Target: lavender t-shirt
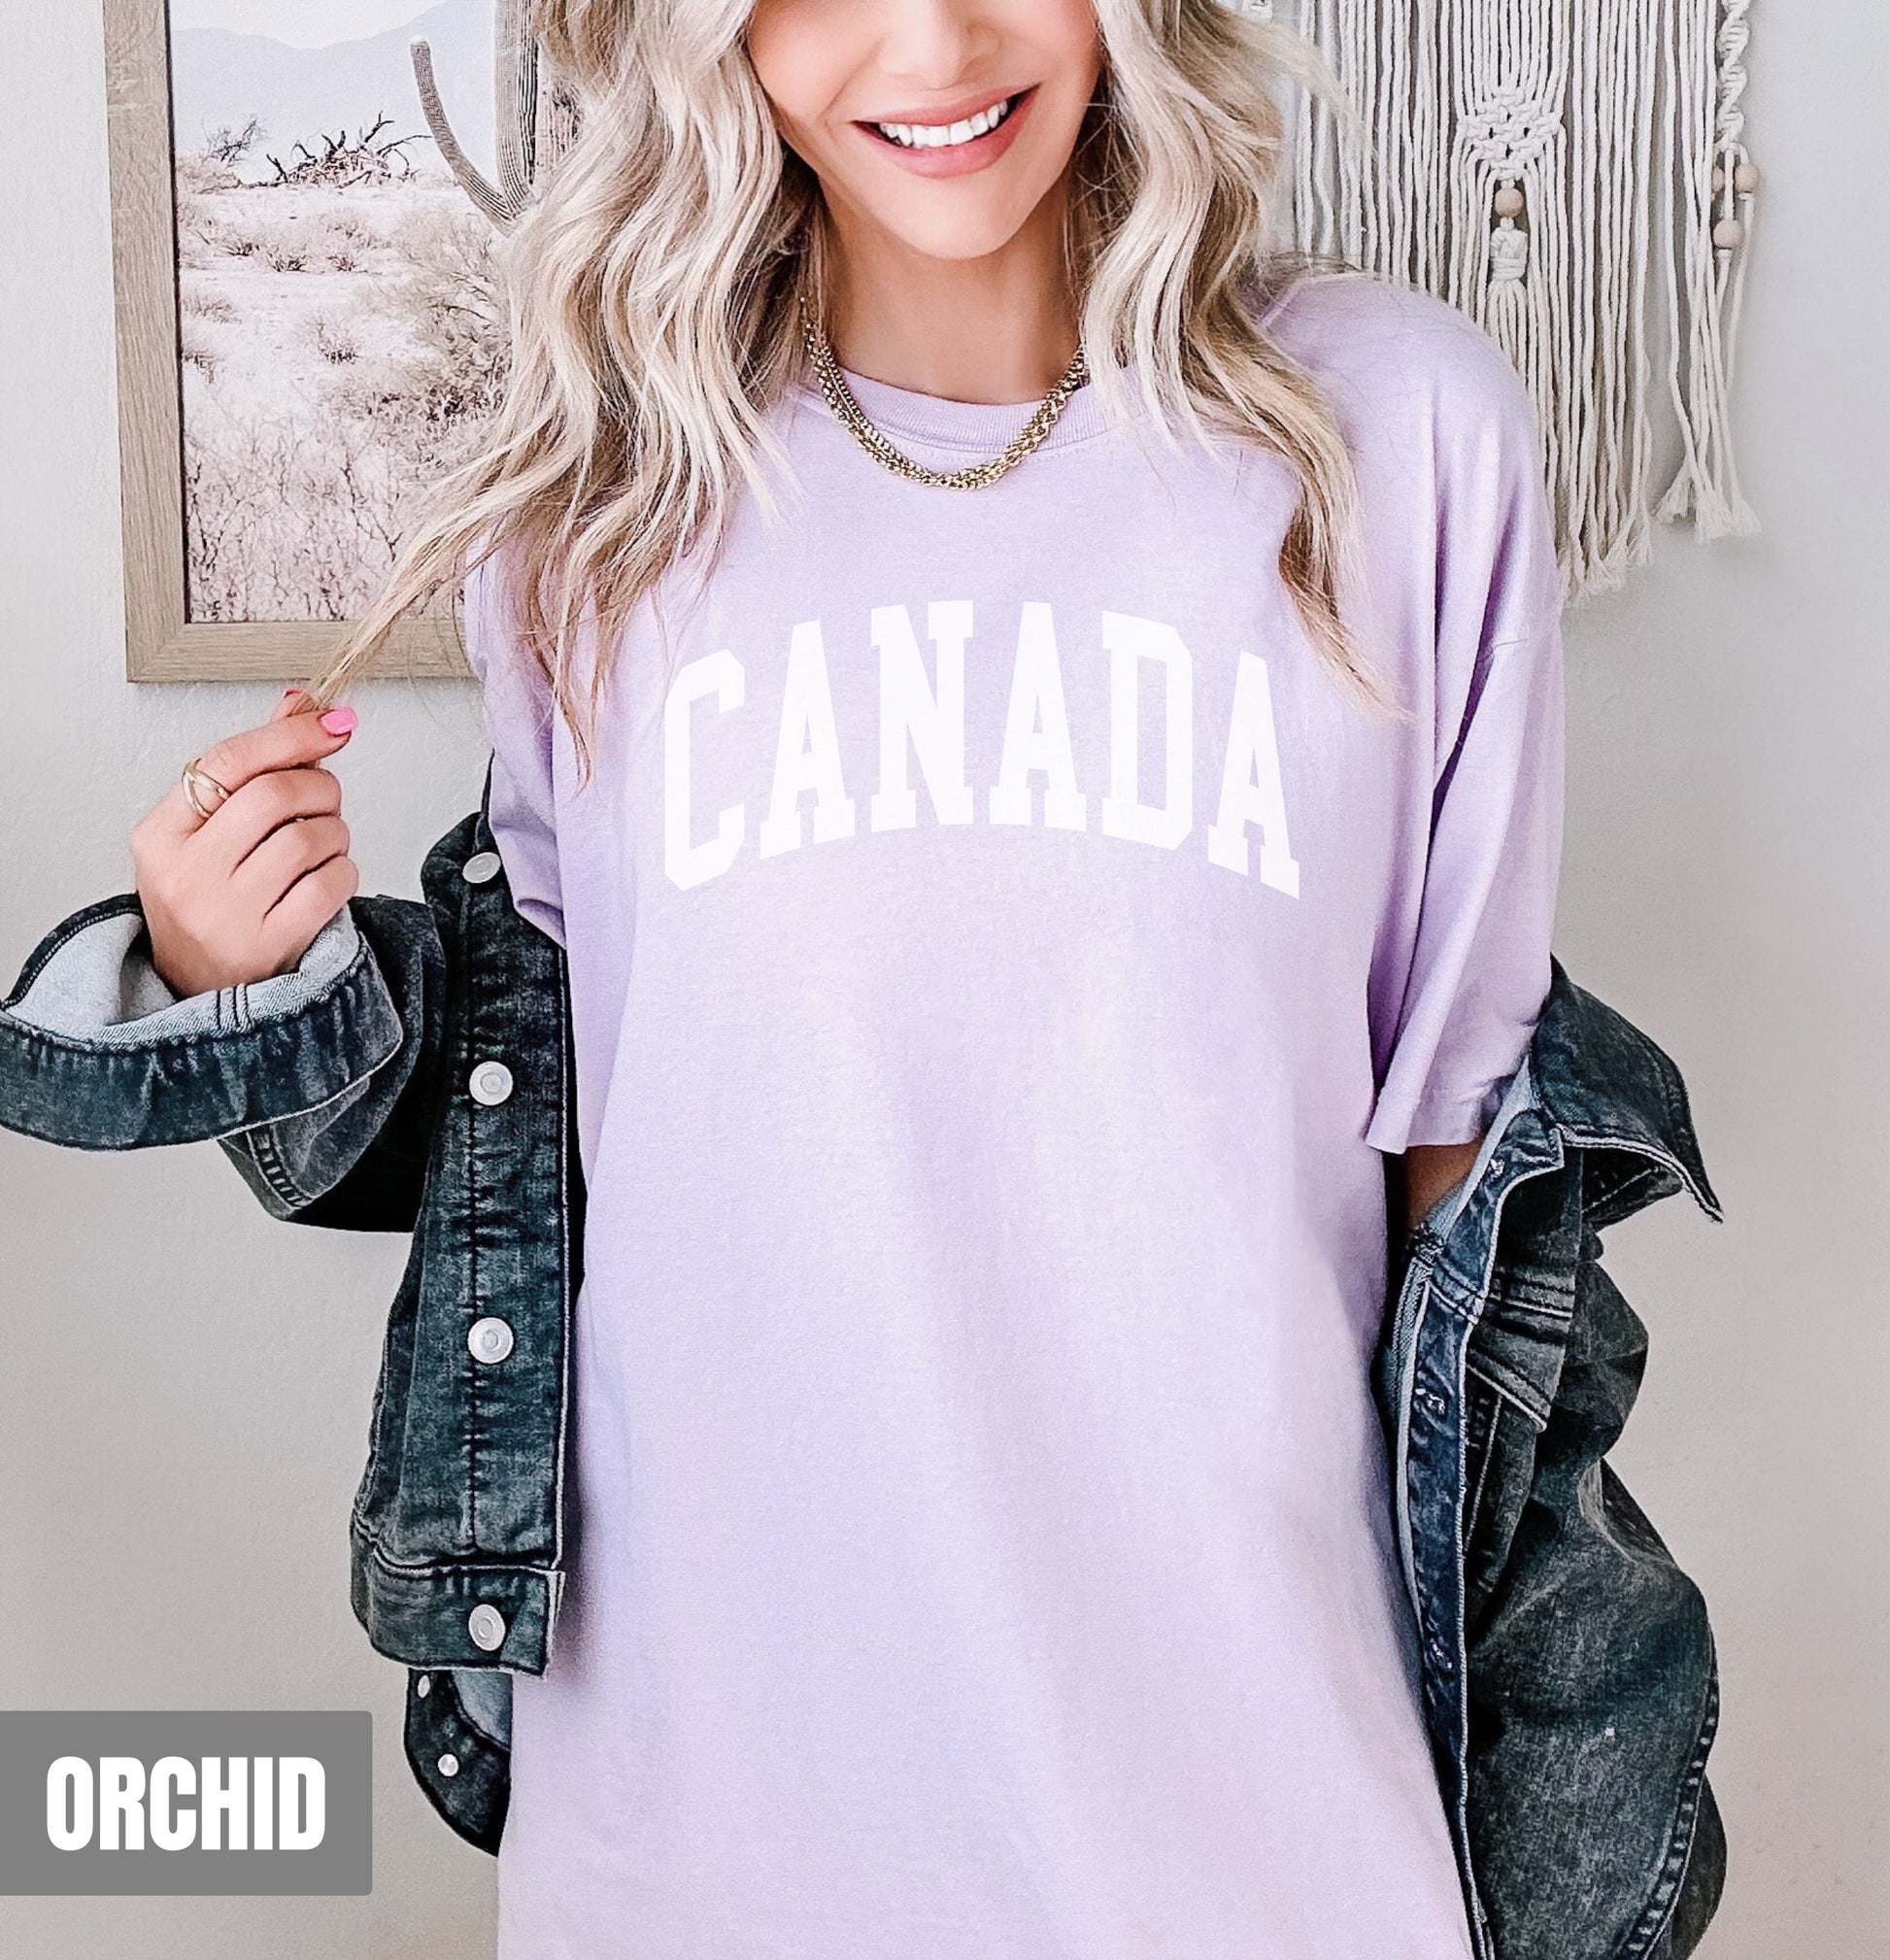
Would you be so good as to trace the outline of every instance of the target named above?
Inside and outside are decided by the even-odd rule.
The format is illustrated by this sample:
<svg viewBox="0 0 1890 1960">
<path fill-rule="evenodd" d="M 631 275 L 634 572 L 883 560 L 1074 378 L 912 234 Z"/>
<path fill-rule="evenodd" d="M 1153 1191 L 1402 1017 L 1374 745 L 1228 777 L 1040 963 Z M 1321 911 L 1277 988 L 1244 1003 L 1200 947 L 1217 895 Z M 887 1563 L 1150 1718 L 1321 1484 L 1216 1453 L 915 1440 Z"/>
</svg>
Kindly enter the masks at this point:
<svg viewBox="0 0 1890 1960">
<path fill-rule="evenodd" d="M 1039 451 L 994 486 L 962 492 L 906 483 L 870 459 L 808 387 L 777 411 L 795 472 L 775 529 L 748 497 L 712 576 L 686 558 L 631 619 L 602 708 L 595 782 L 580 790 L 573 748 L 502 629 L 494 566 L 468 581 L 468 631 L 496 754 L 489 813 L 520 910 L 568 948 L 589 1215 L 574 1343 L 572 1568 L 547 1673 L 515 1679 L 511 1808 L 499 1856 L 500 1960 L 1445 1960 L 1470 1947 L 1417 1694 L 1415 1649 L 1368 1372 L 1387 1279 L 1383 1152 L 1476 1136 L 1545 996 L 1562 812 L 1559 591 L 1531 400 L 1496 343 L 1443 303 L 1353 274 L 1305 286 L 1275 311 L 1270 331 L 1320 377 L 1355 454 L 1371 594 L 1361 636 L 1409 718 L 1375 715 L 1337 691 L 1303 635 L 1275 567 L 1294 485 L 1278 458 L 1248 445 L 1147 455 L 1080 389 Z M 943 400 L 850 375 L 865 412 L 911 455 L 947 468 L 995 453 L 1030 410 Z"/>
</svg>

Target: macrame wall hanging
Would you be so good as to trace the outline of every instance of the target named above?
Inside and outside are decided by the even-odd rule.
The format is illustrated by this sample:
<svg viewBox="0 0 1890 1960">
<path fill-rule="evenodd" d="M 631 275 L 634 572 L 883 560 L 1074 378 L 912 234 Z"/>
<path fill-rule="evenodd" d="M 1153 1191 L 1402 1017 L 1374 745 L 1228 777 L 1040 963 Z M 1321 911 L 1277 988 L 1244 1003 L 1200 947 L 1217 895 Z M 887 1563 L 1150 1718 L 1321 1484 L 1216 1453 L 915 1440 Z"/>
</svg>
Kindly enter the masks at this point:
<svg viewBox="0 0 1890 1960">
<path fill-rule="evenodd" d="M 1333 67 L 1363 125 L 1351 142 L 1323 102 L 1299 115 L 1291 216 L 1294 242 L 1425 288 L 1468 314 L 1502 346 L 1531 388 L 1540 421 L 1566 597 L 1612 589 L 1651 555 L 1653 525 L 1690 518 L 1701 540 L 1756 532 L 1759 523 L 1739 488 L 1728 408 L 1759 177 L 1743 143 L 1749 0 L 1245 0 L 1244 11 L 1297 26 Z M 1655 479 L 1657 431 L 1671 453 L 1676 424 L 1680 465 L 1663 488 Z"/>
<path fill-rule="evenodd" d="M 1755 532 L 1758 521 L 1739 489 L 1728 407 L 1758 180 L 1743 142 L 1748 0 L 1227 0 L 1243 11 L 1296 26 L 1328 60 L 1360 120 L 1350 140 L 1326 104 L 1300 105 L 1289 217 L 1294 242 L 1422 287 L 1465 311 L 1502 344 L 1531 389 L 1540 422 L 1566 597 L 1610 589 L 1651 555 L 1654 524 L 1691 518 L 1701 539 Z M 494 0 L 498 181 L 484 179 L 454 138 L 422 39 L 412 50 L 428 127 L 470 198 L 497 226 L 507 226 L 529 199 L 533 183 L 574 141 L 580 116 L 571 90 L 542 63 L 528 0 Z M 1679 468 L 1658 487 L 1657 434 L 1671 456 L 1677 428 Z"/>
</svg>

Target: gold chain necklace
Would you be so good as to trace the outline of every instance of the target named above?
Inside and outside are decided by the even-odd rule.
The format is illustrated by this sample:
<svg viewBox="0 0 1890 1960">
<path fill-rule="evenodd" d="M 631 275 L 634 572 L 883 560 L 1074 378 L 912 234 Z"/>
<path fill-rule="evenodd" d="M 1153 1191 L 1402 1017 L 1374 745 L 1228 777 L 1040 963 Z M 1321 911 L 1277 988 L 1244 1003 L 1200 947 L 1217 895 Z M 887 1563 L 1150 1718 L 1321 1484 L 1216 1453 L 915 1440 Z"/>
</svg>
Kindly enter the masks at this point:
<svg viewBox="0 0 1890 1960">
<path fill-rule="evenodd" d="M 848 387 L 832 350 L 801 293 L 798 298 L 805 342 L 823 394 L 834 414 L 879 462 L 901 477 L 929 486 L 959 489 L 978 488 L 996 481 L 1043 441 L 1071 394 L 1089 379 L 1086 358 L 1080 343 L 1068 367 L 1019 431 L 997 456 L 982 462 L 948 471 L 931 470 L 896 448 L 868 419 Z"/>
</svg>

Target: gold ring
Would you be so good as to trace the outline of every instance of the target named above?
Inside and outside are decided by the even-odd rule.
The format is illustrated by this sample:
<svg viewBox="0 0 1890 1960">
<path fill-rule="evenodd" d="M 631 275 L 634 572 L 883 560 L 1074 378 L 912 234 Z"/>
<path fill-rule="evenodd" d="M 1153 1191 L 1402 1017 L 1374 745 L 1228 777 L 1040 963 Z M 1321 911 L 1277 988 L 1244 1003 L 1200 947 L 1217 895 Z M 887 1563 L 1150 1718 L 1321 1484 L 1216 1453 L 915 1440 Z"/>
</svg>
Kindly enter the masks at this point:
<svg viewBox="0 0 1890 1960">
<path fill-rule="evenodd" d="M 199 760 L 193 760 L 185 765 L 183 772 L 183 783 L 186 796 L 194 812 L 206 822 L 231 794 L 229 790 L 201 767 Z M 200 796 L 199 786 L 206 786 L 217 793 L 217 801 L 207 808 Z"/>
</svg>

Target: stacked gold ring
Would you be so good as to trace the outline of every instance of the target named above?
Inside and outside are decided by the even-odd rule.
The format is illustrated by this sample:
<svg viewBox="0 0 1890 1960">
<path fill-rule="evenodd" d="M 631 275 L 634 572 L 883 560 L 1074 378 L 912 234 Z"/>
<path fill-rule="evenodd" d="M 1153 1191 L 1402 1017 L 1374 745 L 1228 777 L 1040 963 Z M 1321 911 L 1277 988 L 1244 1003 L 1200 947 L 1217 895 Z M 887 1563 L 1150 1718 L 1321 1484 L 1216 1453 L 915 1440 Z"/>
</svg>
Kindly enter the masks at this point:
<svg viewBox="0 0 1890 1960">
<path fill-rule="evenodd" d="M 194 759 L 184 766 L 182 779 L 186 799 L 199 818 L 207 821 L 232 793 L 201 767 L 200 759 Z M 200 792 L 206 788 L 216 793 L 216 801 L 207 806 Z"/>
</svg>

